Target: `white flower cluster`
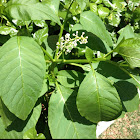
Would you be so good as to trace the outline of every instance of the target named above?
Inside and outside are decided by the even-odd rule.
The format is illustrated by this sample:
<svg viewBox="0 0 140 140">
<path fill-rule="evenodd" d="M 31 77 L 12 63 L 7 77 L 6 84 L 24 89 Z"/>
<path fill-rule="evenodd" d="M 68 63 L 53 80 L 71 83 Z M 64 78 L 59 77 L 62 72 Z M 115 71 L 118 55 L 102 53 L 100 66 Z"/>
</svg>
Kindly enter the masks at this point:
<svg viewBox="0 0 140 140">
<path fill-rule="evenodd" d="M 74 32 L 72 35 L 76 38 L 70 38 L 70 34 L 68 32 L 65 36 L 65 38 L 63 37 L 60 38 L 60 42 L 57 42 L 56 46 L 58 50 L 59 47 L 60 50 L 58 54 L 58 56 L 61 51 L 62 51 L 66 52 L 64 53 L 66 54 L 70 53 L 72 49 L 76 47 L 78 42 L 81 44 L 85 44 L 88 43 L 87 38 L 88 40 L 88 36 L 84 37 L 85 31 L 84 33 L 83 31 L 81 36 L 78 36 L 78 32 L 77 30 L 75 35 Z"/>
</svg>

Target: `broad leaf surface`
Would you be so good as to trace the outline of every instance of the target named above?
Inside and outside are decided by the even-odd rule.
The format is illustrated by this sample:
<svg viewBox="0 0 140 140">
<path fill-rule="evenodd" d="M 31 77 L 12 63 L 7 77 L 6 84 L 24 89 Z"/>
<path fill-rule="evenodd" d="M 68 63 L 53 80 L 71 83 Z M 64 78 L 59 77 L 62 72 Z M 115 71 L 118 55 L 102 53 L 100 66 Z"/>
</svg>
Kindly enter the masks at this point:
<svg viewBox="0 0 140 140">
<path fill-rule="evenodd" d="M 76 101 L 78 109 L 81 115 L 85 117 L 87 119 L 95 123 L 99 122 L 100 121 L 107 121 L 115 119 L 120 113 L 122 109 L 121 102 L 118 94 L 116 89 L 115 88 L 107 78 L 91 69 L 91 70 L 86 76 L 82 82 L 79 88 L 77 97 Z"/>
<path fill-rule="evenodd" d="M 57 81 L 61 83 L 63 86 L 72 88 L 75 87 L 79 86 L 83 78 L 83 74 L 79 72 L 72 70 L 62 70 L 58 72 Z"/>
<path fill-rule="evenodd" d="M 131 39 L 127 39 L 118 44 L 118 45 L 114 51 L 118 52 L 129 64 L 131 67 L 140 67 L 140 38 L 129 38 Z"/>
<path fill-rule="evenodd" d="M 125 39 L 134 38 L 135 36 L 135 35 L 130 25 L 128 25 L 126 26 L 119 31 L 120 36 L 119 37 L 117 41 L 117 45 L 118 44 L 122 41 L 123 37 Z"/>
<path fill-rule="evenodd" d="M 35 104 L 40 94 L 43 84 L 43 82 L 45 74 L 45 62 L 43 53 L 40 47 L 32 38 L 21 36 L 18 37 L 16 36 L 7 41 L 2 47 L 0 53 L 0 85 L 1 97 L 4 103 L 11 112 L 21 119 L 25 120 Z"/>
<path fill-rule="evenodd" d="M 41 111 L 41 104 L 37 105 L 36 105 L 32 112 L 30 114 L 25 121 L 24 121 L 20 119 L 15 116 L 15 120 L 7 127 L 6 128 L 3 122 L 1 117 L 0 119 L 0 139 L 23 139 L 23 137 L 24 133 L 33 127 L 35 127 L 36 124 L 39 118 Z M 11 116 L 6 116 L 9 117 Z"/>
<path fill-rule="evenodd" d="M 76 106 L 76 98 L 77 92 L 65 87 L 59 85 L 58 87 L 57 85 L 57 91 L 53 93 L 50 99 L 49 104 L 48 121 L 51 134 L 53 139 L 92 139 L 96 138 L 96 133 L 95 135 L 96 129 L 96 125 L 82 117 L 79 113 Z"/>
<path fill-rule="evenodd" d="M 112 46 L 112 41 L 111 37 L 106 29 L 106 28 L 103 22 L 95 13 L 90 11 L 85 11 L 87 12 L 83 12 L 80 16 L 80 22 L 83 26 L 83 28 L 89 32 L 91 32 L 97 36 L 101 39 L 105 41 L 109 46 Z"/>
<path fill-rule="evenodd" d="M 55 10 L 56 9 L 50 8 L 52 7 L 48 5 L 40 2 L 37 1 L 39 0 L 10 0 L 7 4 L 5 10 L 6 13 L 9 17 L 14 19 L 26 21 L 31 20 L 51 20 L 59 24 L 60 26 L 61 24 L 61 23 L 57 14 Z"/>
<path fill-rule="evenodd" d="M 98 72 L 103 75 L 111 81 L 116 88 L 121 99 L 123 106 L 123 111 L 125 111 L 130 112 L 138 109 L 139 107 L 139 97 L 137 89 L 137 85 L 138 86 L 140 87 L 140 80 L 139 75 L 138 77 L 136 73 L 135 76 L 132 71 L 130 72 L 126 69 L 128 72 L 132 77 L 131 77 L 124 71 L 117 66 L 113 64 L 106 62 L 100 62 L 97 68 L 97 72 Z"/>
</svg>

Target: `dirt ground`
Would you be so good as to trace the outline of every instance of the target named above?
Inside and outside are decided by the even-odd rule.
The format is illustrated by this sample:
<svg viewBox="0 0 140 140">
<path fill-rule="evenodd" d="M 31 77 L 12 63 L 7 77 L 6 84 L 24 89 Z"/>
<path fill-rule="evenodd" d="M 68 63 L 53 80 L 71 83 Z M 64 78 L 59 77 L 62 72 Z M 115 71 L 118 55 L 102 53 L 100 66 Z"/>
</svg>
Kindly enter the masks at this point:
<svg viewBox="0 0 140 140">
<path fill-rule="evenodd" d="M 118 119 L 109 127 L 97 138 L 100 139 L 140 139 L 140 104 L 139 106 L 139 110 L 133 112 L 129 112 L 125 114 L 124 118 L 120 118 Z"/>
</svg>

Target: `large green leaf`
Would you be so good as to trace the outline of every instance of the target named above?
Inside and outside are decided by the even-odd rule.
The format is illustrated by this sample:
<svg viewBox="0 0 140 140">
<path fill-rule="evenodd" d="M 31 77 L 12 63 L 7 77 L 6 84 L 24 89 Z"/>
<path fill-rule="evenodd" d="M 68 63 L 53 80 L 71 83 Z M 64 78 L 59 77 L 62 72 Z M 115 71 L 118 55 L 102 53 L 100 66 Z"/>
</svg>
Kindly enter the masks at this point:
<svg viewBox="0 0 140 140">
<path fill-rule="evenodd" d="M 30 114 L 25 121 L 24 121 L 20 119 L 15 116 L 15 120 L 13 120 L 11 124 L 7 127 L 5 127 L 4 123 L 1 116 L 0 121 L 0 139 L 23 139 L 23 137 L 24 133 L 33 127 L 35 127 L 36 124 L 39 118 L 41 111 L 41 104 L 38 105 L 36 105 L 32 112 Z M 11 116 L 6 116 L 9 117 Z"/>
<path fill-rule="evenodd" d="M 140 67 L 140 38 L 131 38 L 127 39 L 118 44 L 115 50 L 114 51 L 119 53 L 129 64 L 131 67 Z"/>
<path fill-rule="evenodd" d="M 83 26 L 84 29 L 90 32 L 91 32 L 97 36 L 101 39 L 105 41 L 106 41 L 106 42 L 109 46 L 113 46 L 111 45 L 113 44 L 112 41 L 111 37 L 106 29 L 106 28 L 103 22 L 102 21 L 95 13 L 90 11 L 85 11 L 87 12 L 83 12 L 80 16 L 80 22 Z"/>
<path fill-rule="evenodd" d="M 95 139 L 96 137 L 96 125 L 82 117 L 79 113 L 76 106 L 76 98 L 77 92 L 65 87 L 58 85 L 57 87 L 57 91 L 52 94 L 50 99 L 49 104 L 48 121 L 51 134 L 53 139 Z"/>
<path fill-rule="evenodd" d="M 56 11 L 56 9 L 50 8 L 52 7 L 48 5 L 40 2 L 37 1 L 39 0 L 10 0 L 7 4 L 5 10 L 6 13 L 9 17 L 14 19 L 27 21 L 30 20 L 51 20 L 59 24 L 60 26 L 61 24 L 61 23 L 59 19 L 58 15 Z"/>
<path fill-rule="evenodd" d="M 118 116 L 122 110 L 122 107 L 120 99 L 116 89 L 115 88 L 107 78 L 97 72 L 95 72 L 92 68 L 91 70 L 86 76 L 80 85 L 77 97 L 77 106 L 80 113 L 83 116 L 89 120 L 95 123 L 99 122 L 100 121 L 107 121 L 112 120 L 118 117 Z"/>
<path fill-rule="evenodd" d="M 122 68 L 121 69 L 113 63 L 105 62 L 100 62 L 97 68 L 97 72 L 98 72 L 103 75 L 111 81 L 112 81 L 113 85 L 115 86 L 117 90 L 123 105 L 123 111 L 125 111 L 130 112 L 138 109 L 139 107 L 139 97 L 137 89 L 137 87 L 140 87 L 140 78 L 137 71 L 135 74 L 131 69 L 131 72 L 129 72 L 129 70 Z M 134 74 L 132 74 L 133 72 Z"/>
<path fill-rule="evenodd" d="M 20 36 L 16 36 L 7 41 L 2 47 L 0 53 L 0 83 L 0 91 L 1 97 L 4 103 L 11 112 L 21 119 L 25 120 L 35 104 L 40 94 L 43 84 L 43 82 L 45 74 L 45 66 L 46 66 L 43 53 L 40 47 L 32 38 L 28 37 Z"/>
</svg>

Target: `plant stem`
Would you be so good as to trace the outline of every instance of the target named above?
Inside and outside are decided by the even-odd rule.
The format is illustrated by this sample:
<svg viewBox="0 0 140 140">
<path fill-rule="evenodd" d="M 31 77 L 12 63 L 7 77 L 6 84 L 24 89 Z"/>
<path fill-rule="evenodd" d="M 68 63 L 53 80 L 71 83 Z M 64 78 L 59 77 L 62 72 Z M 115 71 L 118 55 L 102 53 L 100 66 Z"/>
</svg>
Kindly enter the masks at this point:
<svg viewBox="0 0 140 140">
<path fill-rule="evenodd" d="M 48 56 L 52 63 L 53 61 L 53 59 L 47 51 L 41 46 L 41 48 L 46 55 Z"/>
<path fill-rule="evenodd" d="M 111 54 L 112 54 L 114 50 L 111 51 L 104 56 L 104 58 L 105 58 Z"/>
<path fill-rule="evenodd" d="M 69 10 L 71 6 L 74 1 L 75 0 L 73 0 L 70 5 L 68 9 L 67 8 L 67 13 L 63 23 L 60 28 L 59 38 L 58 41 L 60 45 L 60 40 L 63 34 L 65 23 L 66 23 L 69 11 Z M 61 55 L 57 58 L 57 53 L 58 55 L 59 48 L 57 48 L 55 54 L 54 60 L 55 58 L 55 60 L 59 58 Z"/>
<path fill-rule="evenodd" d="M 68 60 L 64 59 L 60 59 L 56 60 L 54 58 L 53 62 L 60 63 L 89 63 L 91 62 L 86 59 L 72 59 Z M 104 58 L 93 58 L 92 62 L 93 61 L 105 61 L 108 59 Z"/>
<path fill-rule="evenodd" d="M 61 26 L 61 29 L 60 30 L 58 42 L 60 43 L 60 39 L 62 36 L 64 28 L 64 22 Z M 55 54 L 55 59 L 54 57 L 55 60 L 58 59 L 57 56 L 59 49 L 60 48 L 57 48 Z"/>
<path fill-rule="evenodd" d="M 27 31 L 29 37 L 30 35 L 28 24 L 27 21 L 25 21 L 25 24 Z"/>
</svg>

